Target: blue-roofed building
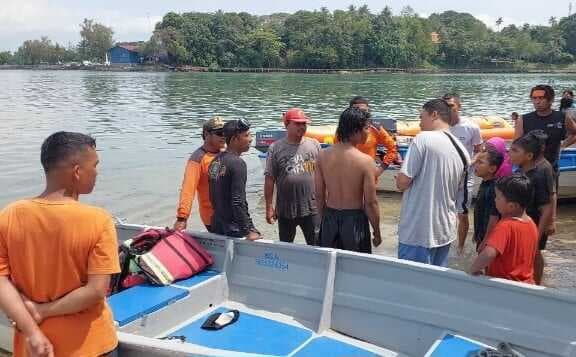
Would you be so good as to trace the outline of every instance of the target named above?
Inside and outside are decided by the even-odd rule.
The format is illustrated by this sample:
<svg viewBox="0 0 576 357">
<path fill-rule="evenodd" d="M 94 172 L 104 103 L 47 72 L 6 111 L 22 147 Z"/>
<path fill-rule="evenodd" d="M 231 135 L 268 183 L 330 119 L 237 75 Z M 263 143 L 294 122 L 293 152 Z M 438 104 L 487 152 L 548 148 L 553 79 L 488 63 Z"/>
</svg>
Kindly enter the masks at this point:
<svg viewBox="0 0 576 357">
<path fill-rule="evenodd" d="M 110 64 L 140 64 L 143 62 L 144 58 L 141 52 L 141 43 L 129 42 L 122 43 L 118 43 L 113 47 L 109 49 L 107 53 Z"/>
</svg>

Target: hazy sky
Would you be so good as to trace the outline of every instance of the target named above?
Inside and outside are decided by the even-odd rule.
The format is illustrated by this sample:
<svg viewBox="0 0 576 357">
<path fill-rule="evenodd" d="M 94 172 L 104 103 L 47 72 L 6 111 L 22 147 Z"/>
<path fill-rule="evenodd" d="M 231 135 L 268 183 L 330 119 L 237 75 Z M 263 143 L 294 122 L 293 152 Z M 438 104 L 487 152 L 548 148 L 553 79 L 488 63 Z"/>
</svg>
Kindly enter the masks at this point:
<svg viewBox="0 0 576 357">
<path fill-rule="evenodd" d="M 388 4 L 396 14 L 405 6 L 409 5 L 422 16 L 427 16 L 435 12 L 453 10 L 470 13 L 493 27 L 496 19 L 501 16 L 506 24 L 517 23 L 546 24 L 551 16 L 560 17 L 568 15 L 569 1 L 557 0 L 542 1 L 538 0 L 401 0 L 387 1 L 367 0 L 363 1 L 341 0 L 322 1 L 318 0 L 277 0 L 273 1 L 253 0 L 212 0 L 208 1 L 174 0 L 101 0 L 94 1 L 82 0 L 0 0 L 0 50 L 15 50 L 24 40 L 38 38 L 43 35 L 64 45 L 78 42 L 79 25 L 84 17 L 93 18 L 115 30 L 114 39 L 118 41 L 148 40 L 155 23 L 168 11 L 184 12 L 193 11 L 211 12 L 220 9 L 227 11 L 244 11 L 255 14 L 268 14 L 276 12 L 293 12 L 300 9 L 312 10 L 326 7 L 331 10 L 344 9 L 351 4 L 359 6 L 366 4 L 374 12 L 378 12 Z"/>
</svg>

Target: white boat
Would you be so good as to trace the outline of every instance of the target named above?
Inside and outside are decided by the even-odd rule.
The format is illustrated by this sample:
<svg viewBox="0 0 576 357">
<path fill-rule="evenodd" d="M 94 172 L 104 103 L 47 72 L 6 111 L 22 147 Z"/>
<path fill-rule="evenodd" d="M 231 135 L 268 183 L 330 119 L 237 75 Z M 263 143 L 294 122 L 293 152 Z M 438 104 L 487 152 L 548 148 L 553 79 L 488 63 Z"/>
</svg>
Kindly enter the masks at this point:
<svg viewBox="0 0 576 357">
<path fill-rule="evenodd" d="M 251 242 L 203 233 L 192 233 L 214 257 L 215 263 L 210 269 L 189 279 L 163 287 L 144 285 L 136 286 L 108 298 L 118 327 L 119 356 L 157 357 L 162 356 L 397 356 L 460 357 L 471 356 L 482 349 L 505 342 L 522 356 L 576 357 L 576 298 L 551 289 L 496 279 L 472 277 L 462 272 L 379 256 L 269 241 Z M 199 327 L 211 313 L 226 311 L 230 309 L 241 311 L 237 322 L 218 331 L 205 331 Z M 118 225 L 119 240 L 127 239 L 147 227 L 133 225 Z M 0 333 L 3 349 L 11 332 L 5 320 Z"/>
<path fill-rule="evenodd" d="M 560 165 L 559 194 L 559 198 L 576 198 L 576 149 L 572 148 L 562 150 L 559 163 Z M 394 178 L 399 173 L 399 166 L 390 166 L 379 178 L 377 188 L 378 191 L 391 192 L 398 192 Z M 266 153 L 260 153 L 259 156 L 262 167 L 265 167 Z M 475 176 L 475 184 L 474 193 L 476 192 L 481 181 L 482 180 Z M 399 152 L 404 156 L 407 150 L 406 146 L 399 146 Z"/>
<path fill-rule="evenodd" d="M 576 198 L 576 168 L 565 169 L 561 167 L 560 172 L 559 185 L 558 194 L 559 198 Z M 397 176 L 399 172 L 399 167 L 391 167 L 387 170 L 379 177 L 377 189 L 380 191 L 394 192 L 398 192 L 396 187 L 395 176 Z M 475 185 L 473 193 L 476 193 L 481 182 L 481 178 L 475 177 Z"/>
</svg>

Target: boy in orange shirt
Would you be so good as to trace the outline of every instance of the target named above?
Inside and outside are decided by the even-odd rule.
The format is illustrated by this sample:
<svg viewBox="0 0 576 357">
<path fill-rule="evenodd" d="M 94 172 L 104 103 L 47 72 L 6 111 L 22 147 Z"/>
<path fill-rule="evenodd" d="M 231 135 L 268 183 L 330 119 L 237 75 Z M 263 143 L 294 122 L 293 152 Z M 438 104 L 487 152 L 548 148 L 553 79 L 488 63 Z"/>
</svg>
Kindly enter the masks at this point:
<svg viewBox="0 0 576 357">
<path fill-rule="evenodd" d="M 41 160 L 46 176 L 46 189 L 36 198 L 18 201 L 9 205 L 0 212 L 0 309 L 15 323 L 14 356 L 60 356 L 73 357 L 100 356 L 114 351 L 118 343 L 111 311 L 105 302 L 111 275 L 120 271 L 117 250 L 117 238 L 113 219 L 105 210 L 78 202 L 79 195 L 91 193 L 95 185 L 98 160 L 94 138 L 78 133 L 58 132 L 46 138 L 41 149 Z"/>
<path fill-rule="evenodd" d="M 501 219 L 489 234 L 484 243 L 481 252 L 470 268 L 470 275 L 480 275 L 486 268 L 486 275 L 494 277 L 517 281 L 531 284 L 535 284 L 534 273 L 535 256 L 538 248 L 538 229 L 530 217 L 525 212 L 532 195 L 532 187 L 529 179 L 520 173 L 502 178 L 497 182 L 495 202 L 497 209 L 501 215 Z"/>
</svg>

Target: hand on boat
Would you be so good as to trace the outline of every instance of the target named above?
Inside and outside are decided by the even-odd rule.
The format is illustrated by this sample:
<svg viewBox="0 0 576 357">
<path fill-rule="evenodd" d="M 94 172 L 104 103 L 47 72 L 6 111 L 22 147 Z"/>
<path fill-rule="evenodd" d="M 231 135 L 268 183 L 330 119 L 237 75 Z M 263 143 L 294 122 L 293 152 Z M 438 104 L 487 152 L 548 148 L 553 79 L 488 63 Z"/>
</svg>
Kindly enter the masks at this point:
<svg viewBox="0 0 576 357">
<path fill-rule="evenodd" d="M 38 327 L 38 330 L 25 338 L 26 343 L 26 347 L 29 357 L 54 357 L 53 347 L 51 343 L 46 336 L 45 336 Z"/>
<path fill-rule="evenodd" d="M 459 242 L 457 249 L 457 255 L 459 256 L 463 256 L 464 254 L 464 244 L 460 244 Z"/>
<path fill-rule="evenodd" d="M 186 229 L 187 225 L 187 221 L 185 220 L 176 220 L 176 221 L 174 224 L 173 229 L 176 231 L 182 231 Z"/>
<path fill-rule="evenodd" d="M 257 240 L 262 239 L 260 233 L 256 232 L 249 232 L 247 236 L 246 237 L 247 240 L 253 241 Z"/>
<path fill-rule="evenodd" d="M 271 206 L 266 209 L 266 220 L 268 224 L 273 224 L 276 222 L 277 218 L 274 207 Z"/>
</svg>

